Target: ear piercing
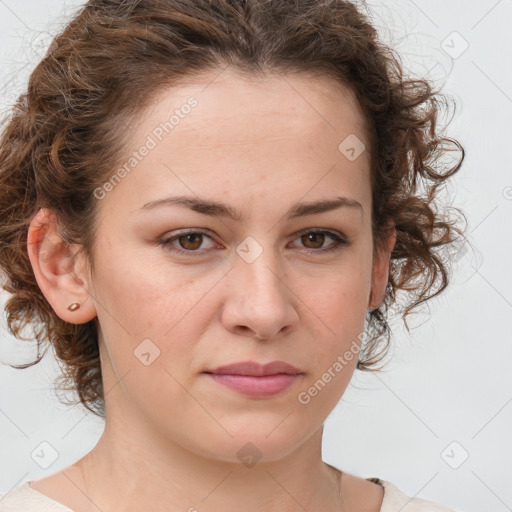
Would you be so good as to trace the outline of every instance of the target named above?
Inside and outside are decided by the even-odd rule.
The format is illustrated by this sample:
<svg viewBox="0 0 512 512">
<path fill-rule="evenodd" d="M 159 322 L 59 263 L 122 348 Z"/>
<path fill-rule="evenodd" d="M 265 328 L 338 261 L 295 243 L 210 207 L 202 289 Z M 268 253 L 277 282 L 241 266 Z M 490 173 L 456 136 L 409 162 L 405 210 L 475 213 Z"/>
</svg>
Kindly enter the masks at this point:
<svg viewBox="0 0 512 512">
<path fill-rule="evenodd" d="M 80 308 L 80 304 L 78 303 L 73 303 L 69 305 L 67 309 L 70 311 L 75 311 Z"/>
</svg>

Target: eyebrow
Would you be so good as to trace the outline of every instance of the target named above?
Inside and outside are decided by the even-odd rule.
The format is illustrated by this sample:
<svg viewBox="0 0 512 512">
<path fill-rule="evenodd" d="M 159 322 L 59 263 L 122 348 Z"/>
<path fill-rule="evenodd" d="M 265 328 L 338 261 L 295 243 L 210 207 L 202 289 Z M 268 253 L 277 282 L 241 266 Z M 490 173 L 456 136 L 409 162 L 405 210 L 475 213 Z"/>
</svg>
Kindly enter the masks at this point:
<svg viewBox="0 0 512 512">
<path fill-rule="evenodd" d="M 176 196 L 156 200 L 146 203 L 139 211 L 144 211 L 163 206 L 178 206 L 187 208 L 198 213 L 215 217 L 220 217 L 227 218 L 237 221 L 241 219 L 241 214 L 234 208 L 224 203 L 217 201 L 204 199 L 192 196 Z M 362 205 L 354 199 L 342 196 L 339 196 L 335 198 L 303 203 L 296 203 L 287 211 L 285 215 L 288 220 L 315 214 L 319 214 L 341 208 L 345 208 L 363 213 L 364 209 Z"/>
</svg>

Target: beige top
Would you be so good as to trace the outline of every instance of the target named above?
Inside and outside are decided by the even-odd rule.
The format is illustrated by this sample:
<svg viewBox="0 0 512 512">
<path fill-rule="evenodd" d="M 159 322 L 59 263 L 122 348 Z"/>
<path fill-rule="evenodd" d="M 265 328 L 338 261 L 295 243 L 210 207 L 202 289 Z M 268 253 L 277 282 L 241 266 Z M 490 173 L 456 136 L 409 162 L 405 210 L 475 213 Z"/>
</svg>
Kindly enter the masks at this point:
<svg viewBox="0 0 512 512">
<path fill-rule="evenodd" d="M 30 481 L 28 481 L 7 493 L 0 494 L 0 512 L 73 512 L 73 510 L 37 491 L 30 486 Z M 454 511 L 430 501 L 417 498 L 411 498 L 403 494 L 396 486 L 389 482 L 376 478 L 369 478 L 367 479 L 384 486 L 384 494 L 383 501 L 380 512 L 454 512 Z"/>
</svg>

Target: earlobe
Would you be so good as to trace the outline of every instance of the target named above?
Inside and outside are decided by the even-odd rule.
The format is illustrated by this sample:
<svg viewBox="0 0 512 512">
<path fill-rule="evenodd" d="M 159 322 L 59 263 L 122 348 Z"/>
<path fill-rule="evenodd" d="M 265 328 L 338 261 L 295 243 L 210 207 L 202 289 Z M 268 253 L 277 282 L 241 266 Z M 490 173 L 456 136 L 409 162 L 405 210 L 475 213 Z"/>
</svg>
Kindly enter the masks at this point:
<svg viewBox="0 0 512 512">
<path fill-rule="evenodd" d="M 397 235 L 394 223 L 392 223 L 388 226 L 393 229 L 386 240 L 386 245 L 384 249 L 379 251 L 374 262 L 372 272 L 372 284 L 368 307 L 369 311 L 376 309 L 381 306 L 384 300 L 389 276 L 389 269 L 391 254 L 395 245 Z"/>
<path fill-rule="evenodd" d="M 55 214 L 50 209 L 42 208 L 32 219 L 29 226 L 27 238 L 27 251 L 36 280 L 43 294 L 60 318 L 71 323 L 84 323 L 96 317 L 96 313 L 92 299 L 88 290 L 87 276 L 84 275 L 80 264 L 82 255 L 76 253 L 76 248 L 70 246 L 62 238 L 59 231 Z M 73 304 L 79 305 L 68 308 Z"/>
</svg>

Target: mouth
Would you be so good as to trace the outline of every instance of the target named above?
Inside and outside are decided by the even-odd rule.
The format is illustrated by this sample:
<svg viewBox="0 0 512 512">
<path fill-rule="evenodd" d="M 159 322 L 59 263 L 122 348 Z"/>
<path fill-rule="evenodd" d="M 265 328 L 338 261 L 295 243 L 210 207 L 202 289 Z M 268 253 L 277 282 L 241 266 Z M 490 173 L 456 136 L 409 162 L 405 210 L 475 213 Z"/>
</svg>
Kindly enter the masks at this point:
<svg viewBox="0 0 512 512">
<path fill-rule="evenodd" d="M 255 398 L 265 398 L 277 395 L 283 392 L 300 379 L 303 373 L 297 368 L 283 361 L 275 361 L 265 364 L 261 364 L 251 361 L 246 361 L 223 366 L 203 372 L 216 382 L 230 388 L 239 393 Z"/>
</svg>

